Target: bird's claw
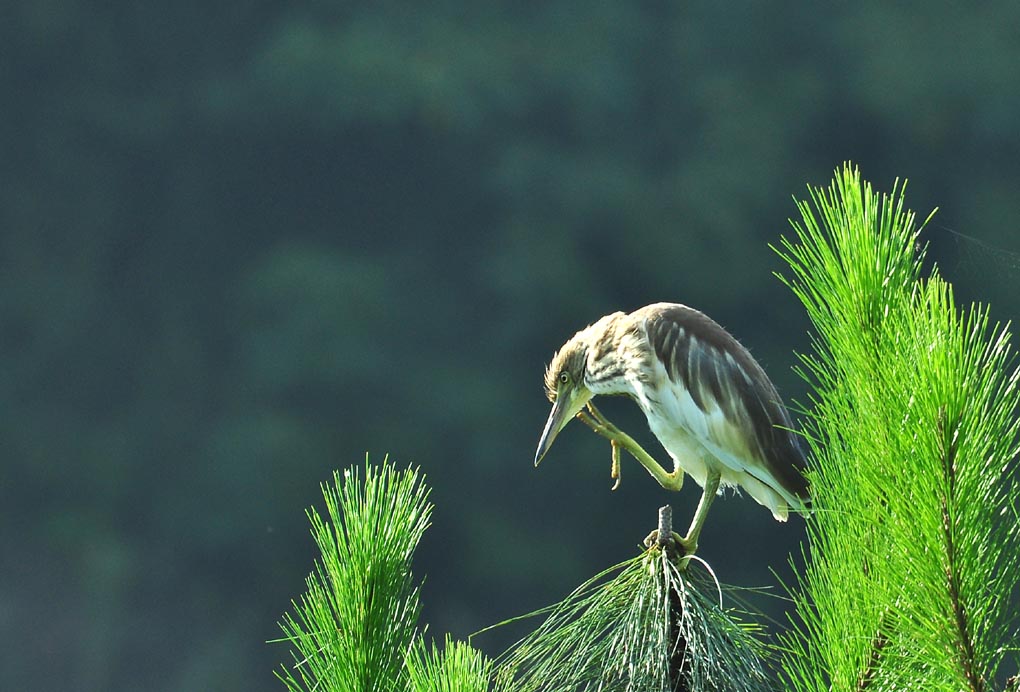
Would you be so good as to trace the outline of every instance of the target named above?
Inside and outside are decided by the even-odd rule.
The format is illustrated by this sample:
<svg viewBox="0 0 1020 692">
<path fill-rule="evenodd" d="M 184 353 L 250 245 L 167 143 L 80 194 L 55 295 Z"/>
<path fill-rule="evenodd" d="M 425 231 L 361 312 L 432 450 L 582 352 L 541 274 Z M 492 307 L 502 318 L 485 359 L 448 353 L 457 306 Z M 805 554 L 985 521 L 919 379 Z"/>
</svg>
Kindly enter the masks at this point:
<svg viewBox="0 0 1020 692">
<path fill-rule="evenodd" d="M 622 435 L 622 432 L 605 417 L 593 403 L 592 401 L 588 401 L 586 406 L 592 417 L 603 429 L 598 432 L 611 440 Z"/>
<path fill-rule="evenodd" d="M 614 425 L 608 421 L 602 413 L 589 401 L 586 406 L 589 412 L 581 411 L 576 414 L 576 417 L 595 432 L 608 440 L 615 445 L 619 447 L 623 443 L 627 436 Z"/>
<path fill-rule="evenodd" d="M 606 419 L 604 415 L 589 401 L 587 407 L 590 416 L 582 410 L 575 416 L 594 431 L 610 441 L 612 450 L 611 471 L 611 479 L 615 480 L 611 490 L 617 490 L 621 482 L 621 470 L 620 463 L 622 444 L 621 445 L 622 432 Z"/>
<path fill-rule="evenodd" d="M 614 484 L 611 489 L 613 491 L 617 490 L 621 482 L 621 469 L 620 465 L 621 449 L 619 444 L 615 441 L 611 441 L 612 454 L 611 471 L 611 478 L 615 480 Z"/>
<path fill-rule="evenodd" d="M 681 536 L 675 532 L 671 532 L 671 536 L 664 541 L 660 540 L 659 532 L 657 529 L 650 532 L 643 541 L 643 545 L 648 549 L 655 547 L 663 548 L 672 545 L 686 557 L 694 554 L 698 547 L 697 542 Z"/>
</svg>

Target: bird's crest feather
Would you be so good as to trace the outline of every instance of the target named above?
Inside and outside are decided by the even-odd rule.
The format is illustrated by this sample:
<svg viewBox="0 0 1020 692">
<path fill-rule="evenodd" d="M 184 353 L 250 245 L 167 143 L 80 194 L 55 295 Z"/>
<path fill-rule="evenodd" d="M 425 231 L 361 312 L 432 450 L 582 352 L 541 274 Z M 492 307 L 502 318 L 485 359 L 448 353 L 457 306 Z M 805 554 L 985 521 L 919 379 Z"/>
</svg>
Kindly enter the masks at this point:
<svg viewBox="0 0 1020 692">
<path fill-rule="evenodd" d="M 558 389 L 558 379 L 561 372 L 568 371 L 575 382 L 579 382 L 582 378 L 585 364 L 587 347 L 578 337 L 582 334 L 579 332 L 555 353 L 545 371 L 544 380 L 545 393 L 550 402 L 555 402 Z"/>
</svg>

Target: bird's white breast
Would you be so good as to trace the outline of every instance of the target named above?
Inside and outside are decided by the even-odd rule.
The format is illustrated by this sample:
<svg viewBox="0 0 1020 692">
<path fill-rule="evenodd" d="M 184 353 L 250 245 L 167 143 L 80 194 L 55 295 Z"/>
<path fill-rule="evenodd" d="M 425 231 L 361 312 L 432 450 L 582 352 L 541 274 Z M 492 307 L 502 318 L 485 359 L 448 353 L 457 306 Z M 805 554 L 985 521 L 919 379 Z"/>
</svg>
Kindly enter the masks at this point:
<svg viewBox="0 0 1020 692">
<path fill-rule="evenodd" d="M 660 369 L 650 381 L 661 383 L 657 386 L 635 381 L 635 399 L 645 414 L 652 431 L 676 463 L 703 486 L 706 466 L 711 466 L 721 473 L 724 483 L 739 484 L 753 460 L 743 429 L 728 419 L 719 405 L 710 398 L 704 400 L 705 410 L 696 404 L 691 394 L 682 384 L 671 381 L 659 363 L 654 366 Z"/>
<path fill-rule="evenodd" d="M 644 383 L 635 388 L 635 399 L 646 416 L 650 429 L 678 466 L 691 476 L 700 485 L 704 486 L 709 465 L 724 471 L 712 452 L 704 443 L 707 438 L 710 424 L 707 416 L 701 412 L 686 389 L 671 382 L 665 376 L 653 378 L 659 382 L 665 382 L 664 386 L 654 388 Z"/>
</svg>

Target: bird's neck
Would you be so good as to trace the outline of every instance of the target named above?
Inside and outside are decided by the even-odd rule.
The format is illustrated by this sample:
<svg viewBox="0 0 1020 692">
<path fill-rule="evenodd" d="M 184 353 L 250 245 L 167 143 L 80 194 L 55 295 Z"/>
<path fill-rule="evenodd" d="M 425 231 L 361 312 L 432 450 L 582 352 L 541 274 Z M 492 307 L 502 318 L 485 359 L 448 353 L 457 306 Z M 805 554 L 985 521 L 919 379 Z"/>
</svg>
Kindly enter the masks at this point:
<svg viewBox="0 0 1020 692">
<path fill-rule="evenodd" d="M 640 397 L 640 385 L 645 380 L 644 371 L 648 366 L 647 350 L 639 347 L 639 335 L 632 331 L 621 331 L 617 329 L 618 319 L 605 324 L 603 329 L 598 332 L 589 345 L 586 364 L 585 385 L 596 395 L 627 395 L 636 399 Z"/>
</svg>

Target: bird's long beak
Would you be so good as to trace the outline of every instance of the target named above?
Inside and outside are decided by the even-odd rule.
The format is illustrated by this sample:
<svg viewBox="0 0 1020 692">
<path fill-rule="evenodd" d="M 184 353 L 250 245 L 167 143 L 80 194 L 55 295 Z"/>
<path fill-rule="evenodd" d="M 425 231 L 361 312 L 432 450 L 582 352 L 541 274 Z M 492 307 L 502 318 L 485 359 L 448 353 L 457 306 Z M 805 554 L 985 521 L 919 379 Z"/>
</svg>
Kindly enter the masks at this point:
<svg viewBox="0 0 1020 692">
<path fill-rule="evenodd" d="M 558 434 L 591 397 L 591 394 L 586 396 L 576 392 L 570 395 L 558 397 L 552 408 L 540 440 L 535 459 L 535 466 L 537 467 L 552 445 Z"/>
</svg>

